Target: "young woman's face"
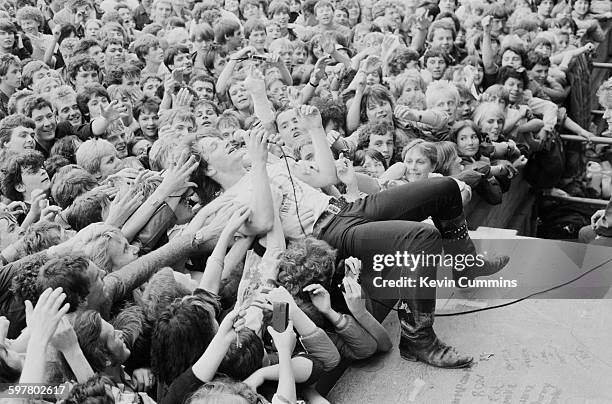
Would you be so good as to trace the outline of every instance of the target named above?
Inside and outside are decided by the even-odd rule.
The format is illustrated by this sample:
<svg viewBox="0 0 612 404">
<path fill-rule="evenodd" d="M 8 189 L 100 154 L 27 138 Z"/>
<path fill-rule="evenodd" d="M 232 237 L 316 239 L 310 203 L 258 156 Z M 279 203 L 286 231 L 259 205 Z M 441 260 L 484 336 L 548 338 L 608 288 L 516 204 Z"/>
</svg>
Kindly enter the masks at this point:
<svg viewBox="0 0 612 404">
<path fill-rule="evenodd" d="M 236 109 L 240 111 L 248 109 L 251 105 L 251 101 L 250 97 L 247 92 L 246 89 L 242 83 L 238 83 L 231 86 L 229 92 L 230 98 L 232 103 Z"/>
<path fill-rule="evenodd" d="M 0 48 L 7 50 L 11 50 L 13 46 L 15 41 L 15 37 L 13 33 L 5 31 L 0 31 Z"/>
<path fill-rule="evenodd" d="M 577 0 L 574 4 L 574 11 L 580 16 L 582 16 L 586 15 L 589 11 L 589 5 L 588 1 L 584 0 Z"/>
<path fill-rule="evenodd" d="M 341 25 L 348 26 L 349 24 L 348 14 L 343 10 L 341 9 L 336 9 L 334 13 L 334 22 L 337 24 Z"/>
<path fill-rule="evenodd" d="M 39 27 L 38 23 L 34 20 L 30 19 L 19 20 L 19 24 L 25 33 L 31 35 L 37 35 L 39 32 Z"/>
<path fill-rule="evenodd" d="M 293 64 L 298 65 L 305 64 L 307 60 L 308 55 L 306 50 L 302 47 L 298 47 L 293 53 Z"/>
<path fill-rule="evenodd" d="M 109 244 L 108 251 L 113 268 L 117 270 L 134 261 L 138 258 L 139 247 L 133 246 L 130 245 L 125 237 L 120 238 L 122 239 L 112 239 Z"/>
<path fill-rule="evenodd" d="M 404 159 L 404 163 L 406 164 L 406 178 L 409 182 L 413 182 L 426 179 L 428 178 L 429 174 L 433 172 L 434 167 L 432 163 L 421 151 L 418 147 L 414 147 L 408 151 Z"/>
<path fill-rule="evenodd" d="M 285 105 L 289 103 L 288 90 L 286 85 L 282 81 L 277 80 L 270 85 L 268 91 L 268 96 L 271 102 L 276 105 L 279 106 Z"/>
<path fill-rule="evenodd" d="M 108 155 L 102 158 L 101 160 L 99 172 L 97 176 L 97 180 L 104 180 L 109 176 L 118 172 L 123 168 L 123 162 L 117 157 L 115 152 L 114 154 Z"/>
<path fill-rule="evenodd" d="M 509 78 L 505 81 L 504 86 L 509 93 L 509 100 L 511 104 L 518 102 L 521 98 L 524 90 L 524 85 L 522 81 L 516 78 Z"/>
<path fill-rule="evenodd" d="M 542 0 L 538 6 L 538 7 L 537 11 L 539 16 L 546 17 L 550 17 L 553 7 L 553 1 L 551 0 Z"/>
<path fill-rule="evenodd" d="M 504 124 L 504 120 L 497 111 L 491 109 L 485 112 L 480 125 L 482 133 L 489 136 L 490 140 L 495 141 L 498 139 L 503 129 Z"/>
<path fill-rule="evenodd" d="M 104 320 L 101 320 L 102 324 L 100 338 L 105 344 L 106 347 L 112 356 L 113 364 L 122 364 L 130 357 L 130 350 L 127 348 L 123 339 L 123 334 L 121 331 L 117 330 L 110 324 Z"/>
<path fill-rule="evenodd" d="M 368 101 L 367 106 L 366 114 L 368 122 L 393 122 L 393 111 L 390 103 L 384 100 L 378 100 L 370 98 Z"/>
<path fill-rule="evenodd" d="M 460 130 L 457 136 L 457 148 L 459 156 L 472 157 L 477 153 L 480 142 L 476 133 L 471 127 L 465 127 Z"/>
<path fill-rule="evenodd" d="M 216 112 L 212 106 L 207 103 L 200 103 L 195 110 L 196 122 L 198 128 L 208 127 L 212 127 L 216 122 L 218 116 Z"/>
<path fill-rule="evenodd" d="M 144 95 L 151 97 L 155 96 L 156 93 L 158 88 L 161 84 L 161 81 L 156 79 L 150 79 L 145 82 L 145 83 L 142 90 Z"/>
<path fill-rule="evenodd" d="M 218 55 L 216 55 L 214 60 L 213 67 L 213 72 L 215 75 L 215 77 L 219 77 L 219 76 L 225 67 L 228 58 Z"/>
<path fill-rule="evenodd" d="M 502 58 L 502 66 L 507 66 L 511 67 L 515 69 L 518 69 L 522 67 L 522 60 L 520 56 L 520 55 L 509 49 L 503 53 Z"/>
<path fill-rule="evenodd" d="M 379 178 L 385 171 L 383 163 L 377 160 L 370 157 L 371 156 L 366 156 L 364 162 L 363 167 L 366 173 L 370 176 L 374 178 Z"/>
</svg>

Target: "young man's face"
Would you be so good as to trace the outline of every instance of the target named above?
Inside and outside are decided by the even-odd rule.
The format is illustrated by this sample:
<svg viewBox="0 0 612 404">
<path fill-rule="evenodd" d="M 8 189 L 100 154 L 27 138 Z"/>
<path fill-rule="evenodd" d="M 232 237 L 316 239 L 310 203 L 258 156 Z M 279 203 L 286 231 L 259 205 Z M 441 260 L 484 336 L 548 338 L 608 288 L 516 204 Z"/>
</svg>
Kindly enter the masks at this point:
<svg viewBox="0 0 612 404">
<path fill-rule="evenodd" d="M 106 139 L 114 146 L 117 153 L 117 157 L 121 158 L 125 158 L 128 154 L 126 138 L 126 134 L 124 132 L 120 132 L 116 131 L 111 133 Z"/>
<path fill-rule="evenodd" d="M 91 84 L 99 84 L 99 75 L 97 71 L 93 70 L 87 70 L 79 69 L 76 75 L 75 80 L 75 89 L 77 93 L 84 90 L 85 86 Z"/>
<path fill-rule="evenodd" d="M 159 64 L 163 62 L 164 58 L 164 54 L 163 50 L 160 46 L 156 46 L 154 47 L 150 47 L 148 53 L 144 56 L 145 62 L 145 63 L 149 64 Z"/>
<path fill-rule="evenodd" d="M 212 102 L 214 98 L 214 86 L 212 82 L 198 80 L 193 83 L 192 87 L 197 94 L 199 99 L 207 100 Z"/>
<path fill-rule="evenodd" d="M 233 35 L 226 38 L 227 40 L 226 46 L 230 52 L 234 50 L 236 50 L 242 47 L 244 39 L 244 35 L 242 29 L 237 29 L 239 30 L 235 31 Z"/>
<path fill-rule="evenodd" d="M 157 139 L 158 123 L 159 120 L 158 115 L 156 112 L 144 110 L 141 113 L 139 117 L 138 122 L 145 138 L 154 140 Z"/>
<path fill-rule="evenodd" d="M 174 58 L 174 62 L 173 67 L 171 67 L 172 70 L 176 69 L 183 68 L 184 75 L 189 76 L 192 72 L 193 63 L 191 57 L 189 53 L 178 53 Z"/>
<path fill-rule="evenodd" d="M 291 108 L 279 114 L 276 121 L 278 130 L 285 145 L 291 148 L 295 147 L 295 142 L 304 134 L 301 130 L 299 118 L 295 110 Z"/>
<path fill-rule="evenodd" d="M 18 65 L 14 64 L 10 64 L 8 69 L 6 75 L 0 77 L 3 83 L 15 89 L 19 88 L 21 85 L 22 76 L 21 69 Z"/>
<path fill-rule="evenodd" d="M 259 30 L 257 31 L 252 31 L 249 37 L 249 45 L 254 47 L 254 48 L 258 50 L 262 50 L 265 48 L 266 44 L 267 37 L 266 32 L 265 30 Z"/>
<path fill-rule="evenodd" d="M 107 48 L 105 52 L 105 62 L 107 66 L 117 66 L 121 65 L 125 63 L 125 49 L 119 44 L 110 44 Z"/>
<path fill-rule="evenodd" d="M 99 95 L 93 95 L 87 103 L 88 108 L 90 117 L 90 121 L 100 116 L 102 107 L 106 108 L 110 104 L 107 98 L 103 96 Z"/>
<path fill-rule="evenodd" d="M 82 124 L 82 115 L 79 109 L 77 104 L 76 95 L 70 95 L 57 100 L 56 104 L 58 119 L 59 122 L 66 121 L 70 122 L 74 128 Z"/>
<path fill-rule="evenodd" d="M 115 152 L 114 154 L 108 155 L 102 158 L 100 164 L 100 168 L 98 173 L 96 176 L 98 180 L 104 180 L 109 176 L 118 172 L 123 168 L 123 162 L 117 157 Z"/>
<path fill-rule="evenodd" d="M 105 59 L 105 55 L 102 51 L 101 47 L 97 45 L 95 45 L 88 49 L 88 55 L 97 63 L 99 67 L 103 67 L 104 65 Z"/>
<path fill-rule="evenodd" d="M 531 74 L 532 78 L 536 80 L 537 82 L 541 84 L 545 83 L 548 76 L 549 67 L 543 65 L 537 64 L 532 67 Z"/>
<path fill-rule="evenodd" d="M 31 201 L 31 195 L 32 191 L 39 189 L 44 191 L 48 191 L 50 187 L 50 180 L 47 172 L 43 167 L 39 167 L 35 169 L 22 169 L 21 178 L 22 176 L 22 183 L 17 186 L 15 189 L 23 195 L 24 201 L 29 202 Z"/>
<path fill-rule="evenodd" d="M 281 29 L 286 28 L 288 24 L 289 20 L 289 14 L 285 11 L 277 11 L 273 16 L 273 20 L 277 22 L 280 25 Z"/>
<path fill-rule="evenodd" d="M 195 110 L 196 122 L 198 128 L 208 127 L 212 127 L 216 122 L 217 114 L 212 106 L 207 103 L 202 103 L 197 106 Z"/>
<path fill-rule="evenodd" d="M 551 0 L 542 0 L 538 6 L 537 10 L 538 14 L 539 15 L 543 17 L 550 17 L 553 7 L 553 1 Z"/>
<path fill-rule="evenodd" d="M 434 80 L 440 80 L 442 77 L 447 66 L 445 61 L 442 57 L 432 56 L 434 57 L 429 57 L 426 63 L 426 69 L 431 73 Z"/>
<path fill-rule="evenodd" d="M 442 29 L 435 29 L 432 40 L 432 46 L 439 47 L 447 52 L 451 50 L 454 42 L 452 30 Z"/>
<path fill-rule="evenodd" d="M 394 145 L 393 136 L 391 133 L 386 133 L 384 134 L 374 134 L 370 135 L 368 148 L 380 152 L 384 157 L 388 164 L 389 163 L 393 154 L 394 149 Z"/>
<path fill-rule="evenodd" d="M 0 48 L 4 49 L 6 51 L 11 51 L 15 41 L 15 35 L 10 32 L 0 30 Z"/>
<path fill-rule="evenodd" d="M 139 89 L 140 85 L 139 80 L 140 82 L 140 78 L 137 76 L 129 76 L 123 75 L 122 78 L 122 85 L 129 87 L 135 90 Z"/>
<path fill-rule="evenodd" d="M 89 24 L 88 24 L 85 30 L 85 39 L 98 39 L 98 36 L 100 29 L 99 25 L 95 23 L 91 23 Z"/>
<path fill-rule="evenodd" d="M 272 24 L 266 27 L 267 39 L 268 41 L 272 41 L 281 37 L 281 32 L 280 27 L 276 24 Z"/>
<path fill-rule="evenodd" d="M 332 23 L 333 21 L 333 16 L 334 10 L 329 6 L 324 6 L 322 7 L 318 7 L 315 13 L 316 18 L 319 24 L 324 25 L 328 25 Z"/>
<path fill-rule="evenodd" d="M 196 132 L 196 128 L 191 121 L 177 120 L 173 120 L 171 127 L 177 134 L 178 138 L 182 138 L 187 136 Z"/>
<path fill-rule="evenodd" d="M 16 153 L 22 153 L 27 150 L 33 150 L 35 146 L 34 138 L 35 132 L 33 129 L 22 126 L 18 126 L 13 129 L 9 141 L 2 147 L 7 150 Z"/>
<path fill-rule="evenodd" d="M 133 117 L 133 104 L 131 98 L 125 94 L 121 94 L 117 99 L 120 103 L 120 107 L 121 106 L 125 107 L 125 112 L 120 112 L 120 117 L 126 119 L 132 117 Z"/>
<path fill-rule="evenodd" d="M 158 3 L 154 13 L 156 21 L 157 22 L 164 24 L 166 20 L 170 17 L 172 12 L 172 8 L 171 4 L 167 3 L 163 2 L 165 3 Z"/>
<path fill-rule="evenodd" d="M 151 97 L 155 96 L 156 93 L 158 88 L 161 84 L 161 81 L 156 79 L 148 79 L 145 83 L 142 90 L 144 95 Z"/>
<path fill-rule="evenodd" d="M 436 99 L 434 105 L 430 107 L 434 110 L 446 113 L 450 118 L 452 123 L 455 119 L 457 111 L 457 101 L 453 96 L 446 94 L 441 93 Z"/>
<path fill-rule="evenodd" d="M 39 141 L 53 141 L 55 138 L 55 134 L 57 123 L 55 115 L 51 108 L 47 107 L 43 107 L 42 109 L 33 109 L 31 119 L 36 123 L 35 138 Z"/>
<path fill-rule="evenodd" d="M 32 76 L 32 87 L 41 80 L 46 78 L 51 77 L 51 70 L 44 67 L 34 72 Z"/>
</svg>

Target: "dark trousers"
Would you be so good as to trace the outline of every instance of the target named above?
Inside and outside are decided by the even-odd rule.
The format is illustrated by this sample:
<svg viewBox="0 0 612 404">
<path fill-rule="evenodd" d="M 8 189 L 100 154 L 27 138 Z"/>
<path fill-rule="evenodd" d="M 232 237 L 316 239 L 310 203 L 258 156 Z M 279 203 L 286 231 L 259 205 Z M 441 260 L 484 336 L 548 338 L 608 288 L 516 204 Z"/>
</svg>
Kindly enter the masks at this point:
<svg viewBox="0 0 612 404">
<path fill-rule="evenodd" d="M 462 199 L 458 185 L 451 177 L 429 179 L 396 187 L 351 203 L 336 216 L 319 237 L 338 250 L 340 255 L 344 257 L 355 256 L 363 261 L 362 279 L 376 276 L 372 265 L 375 254 L 394 254 L 405 251 L 414 253 L 439 254 L 443 250 L 440 232 L 437 228 L 420 222 L 431 216 L 438 229 L 441 221 L 454 219 L 463 214 Z M 382 297 L 379 291 L 367 290 L 369 294 L 389 303 L 393 303 L 402 298 L 425 300 L 429 302 L 426 306 L 433 311 L 432 304 L 435 308 L 435 288 L 417 288 L 411 289 L 384 289 Z M 382 273 L 383 277 L 411 276 L 415 278 L 426 276 L 436 280 L 436 266 L 422 266 L 410 271 L 404 267 L 387 268 Z"/>
</svg>

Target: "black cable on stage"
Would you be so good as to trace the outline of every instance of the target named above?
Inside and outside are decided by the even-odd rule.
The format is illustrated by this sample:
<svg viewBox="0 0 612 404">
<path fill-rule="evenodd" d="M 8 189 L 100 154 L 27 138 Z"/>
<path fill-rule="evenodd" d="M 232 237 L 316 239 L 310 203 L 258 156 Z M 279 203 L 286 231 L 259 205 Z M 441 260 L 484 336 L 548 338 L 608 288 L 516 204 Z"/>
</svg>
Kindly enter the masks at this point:
<svg viewBox="0 0 612 404">
<path fill-rule="evenodd" d="M 612 262 L 612 258 L 611 258 L 588 270 L 576 277 L 570 280 L 541 291 L 538 291 L 521 298 L 505 303 L 488 307 L 464 311 L 458 312 L 435 314 L 436 317 L 448 317 L 469 314 L 491 310 L 510 306 L 540 294 L 546 293 L 550 291 L 558 289 L 574 282 L 582 278 L 588 274 L 602 267 L 608 263 Z M 378 300 L 373 298 L 370 299 L 393 311 L 399 311 L 399 310 L 389 306 Z"/>
</svg>

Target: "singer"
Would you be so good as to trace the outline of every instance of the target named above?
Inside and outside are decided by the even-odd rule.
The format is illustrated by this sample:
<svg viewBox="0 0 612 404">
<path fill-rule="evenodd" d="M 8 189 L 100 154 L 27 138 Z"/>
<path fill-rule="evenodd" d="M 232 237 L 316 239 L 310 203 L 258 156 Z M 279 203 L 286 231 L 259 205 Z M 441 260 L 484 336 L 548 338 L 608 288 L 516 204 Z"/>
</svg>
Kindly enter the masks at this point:
<svg viewBox="0 0 612 404">
<path fill-rule="evenodd" d="M 351 203 L 328 196 L 318 189 L 338 182 L 333 157 L 327 142 L 319 111 L 314 107 L 305 105 L 295 109 L 286 109 L 276 115 L 278 132 L 285 144 L 291 146 L 298 137 L 308 134 L 312 140 L 316 165 L 288 159 L 268 166 L 268 135 L 260 122 L 251 131 L 247 146 L 252 165 L 248 174 L 241 163 L 244 153 L 221 137 L 206 137 L 198 140 L 193 150 L 200 156 L 200 164 L 195 174 L 201 201 L 223 204 L 232 199 L 251 204 L 252 213 L 243 231 L 252 234 L 265 234 L 270 230 L 276 210 L 280 217 L 286 238 L 296 238 L 314 236 L 327 242 L 338 250 L 343 257 L 355 256 L 368 264 L 367 251 L 377 251 L 382 254 L 390 254 L 396 251 L 415 251 L 433 254 L 445 253 L 476 255 L 476 248 L 469 238 L 459 187 L 452 178 L 437 178 L 399 186 Z M 435 303 L 435 288 L 415 288 L 413 297 L 405 300 L 411 312 L 402 314 L 402 339 L 399 347 L 404 358 L 413 360 L 417 359 L 437 367 L 453 368 L 469 366 L 474 358 L 465 356 L 439 341 L 433 330 Z M 478 268 L 466 268 L 461 275 L 471 278 L 493 274 L 501 270 L 508 262 L 509 257 L 499 257 Z M 415 278 L 428 277 L 435 279 L 436 265 L 420 265 L 412 274 Z M 420 222 L 428 217 L 432 217 L 436 227 Z M 221 193 L 225 196 L 216 201 L 211 201 Z"/>
</svg>

